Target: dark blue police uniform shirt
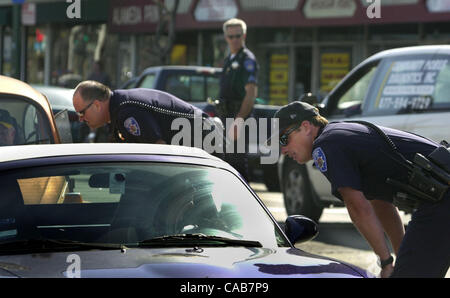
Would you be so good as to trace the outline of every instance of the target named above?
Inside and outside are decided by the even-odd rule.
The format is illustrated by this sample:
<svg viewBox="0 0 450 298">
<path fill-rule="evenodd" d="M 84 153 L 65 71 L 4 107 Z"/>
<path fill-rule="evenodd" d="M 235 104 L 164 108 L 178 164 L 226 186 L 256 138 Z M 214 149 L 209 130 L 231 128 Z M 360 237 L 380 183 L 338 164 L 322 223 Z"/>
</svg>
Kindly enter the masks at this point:
<svg viewBox="0 0 450 298">
<path fill-rule="evenodd" d="M 257 84 L 257 77 L 258 65 L 254 54 L 247 48 L 243 46 L 232 59 L 230 55 L 225 59 L 220 82 L 221 86 L 220 94 L 220 98 L 227 101 L 236 101 L 241 102 L 245 95 L 245 86 L 250 83 Z"/>
<path fill-rule="evenodd" d="M 362 124 L 337 122 L 327 124 L 321 133 L 313 143 L 313 159 L 315 165 L 326 177 L 330 181 L 333 195 L 342 200 L 338 189 L 342 187 L 349 187 L 363 192 L 367 199 L 377 199 L 392 202 L 396 190 L 385 182 L 388 177 L 401 181 L 406 182 L 407 171 L 400 165 L 390 158 L 391 149 L 384 139 L 372 129 Z M 416 152 L 426 156 L 438 147 L 437 143 L 413 134 L 394 129 L 379 126 L 391 139 L 406 159 L 412 160 Z"/>
<path fill-rule="evenodd" d="M 110 111 L 111 123 L 114 136 L 118 142 L 139 143 L 154 143 L 161 139 L 170 144 L 173 136 L 178 132 L 171 129 L 172 121 L 179 117 L 187 118 L 195 113 L 198 115 L 205 115 L 201 110 L 168 93 L 158 90 L 143 88 L 120 90 L 114 90 L 113 94 L 110 99 Z"/>
</svg>

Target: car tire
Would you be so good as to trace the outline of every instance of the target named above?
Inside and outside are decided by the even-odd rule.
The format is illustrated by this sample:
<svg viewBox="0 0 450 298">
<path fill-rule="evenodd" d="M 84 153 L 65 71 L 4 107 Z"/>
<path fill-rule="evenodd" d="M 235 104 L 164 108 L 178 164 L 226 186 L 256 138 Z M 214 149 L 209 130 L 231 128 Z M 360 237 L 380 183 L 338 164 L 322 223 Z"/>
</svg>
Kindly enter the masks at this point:
<svg viewBox="0 0 450 298">
<path fill-rule="evenodd" d="M 286 211 L 288 215 L 303 215 L 317 222 L 318 222 L 323 210 L 323 206 L 317 205 L 314 191 L 312 189 L 305 166 L 298 164 L 289 158 L 285 159 L 286 164 L 283 173 L 282 186 L 283 184 L 283 197 Z"/>
</svg>

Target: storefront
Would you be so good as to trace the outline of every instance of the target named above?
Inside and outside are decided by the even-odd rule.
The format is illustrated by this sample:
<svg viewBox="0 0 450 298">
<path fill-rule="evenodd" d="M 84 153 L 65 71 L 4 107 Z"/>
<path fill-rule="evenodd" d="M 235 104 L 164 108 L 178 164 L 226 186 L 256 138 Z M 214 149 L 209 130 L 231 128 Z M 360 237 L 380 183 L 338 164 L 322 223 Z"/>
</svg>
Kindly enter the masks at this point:
<svg viewBox="0 0 450 298">
<path fill-rule="evenodd" d="M 22 21 L 24 38 L 25 58 L 25 80 L 32 84 L 46 84 L 73 87 L 80 81 L 88 78 L 93 71 L 94 62 L 99 61 L 104 67 L 103 71 L 111 74 L 110 81 L 116 82 L 113 70 L 117 56 L 118 35 L 108 36 L 106 24 L 109 6 L 109 1 L 105 0 L 88 1 L 82 0 L 80 4 L 80 16 L 71 15 L 70 4 L 63 1 L 49 1 L 36 3 L 29 1 L 22 5 Z"/>
<path fill-rule="evenodd" d="M 176 20 L 176 34 L 175 49 L 171 60 L 171 64 L 185 64 L 221 66 L 227 50 L 222 31 L 222 25 L 225 20 L 234 17 L 242 18 L 248 24 L 247 45 L 256 55 L 260 65 L 259 80 L 259 96 L 272 104 L 283 104 L 309 91 L 321 96 L 329 92 L 338 81 L 363 59 L 381 50 L 398 47 L 426 44 L 446 44 L 450 42 L 450 5 L 444 0 L 287 0 L 182 0 L 180 5 Z M 155 31 L 157 22 L 154 7 L 145 0 L 112 0 L 108 26 L 110 31 L 131 38 L 138 50 L 132 55 L 136 64 L 134 68 L 138 73 L 146 67 L 160 63 L 152 53 L 150 45 L 154 41 L 152 35 Z"/>
</svg>

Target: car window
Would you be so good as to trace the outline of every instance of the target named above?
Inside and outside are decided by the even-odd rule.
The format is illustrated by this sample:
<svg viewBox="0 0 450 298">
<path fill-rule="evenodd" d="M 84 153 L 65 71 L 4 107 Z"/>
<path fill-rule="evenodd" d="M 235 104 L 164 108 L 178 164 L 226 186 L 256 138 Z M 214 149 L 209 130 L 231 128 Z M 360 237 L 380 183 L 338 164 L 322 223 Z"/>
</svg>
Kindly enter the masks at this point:
<svg viewBox="0 0 450 298">
<path fill-rule="evenodd" d="M 18 97 L 13 97 L 9 95 L 0 95 L 0 100 L 1 104 L 0 109 L 0 146 L 11 145 L 36 144 L 45 144 L 54 143 L 50 129 L 50 124 L 46 115 L 32 103 L 28 100 Z"/>
<path fill-rule="evenodd" d="M 217 99 L 219 98 L 220 88 L 220 81 L 219 77 L 208 76 L 206 80 L 207 88 L 207 93 L 206 98 L 210 97 L 212 99 Z"/>
<path fill-rule="evenodd" d="M 205 90 L 205 77 L 203 76 L 191 76 L 190 79 L 190 92 L 191 96 L 190 100 L 193 101 L 198 101 L 198 102 L 202 101 L 206 101 Z"/>
<path fill-rule="evenodd" d="M 439 110 L 445 108 L 450 108 L 450 99 L 448 96 L 450 89 L 450 56 L 446 55 L 419 55 L 413 56 L 397 57 L 386 59 L 381 66 L 381 75 L 375 84 L 376 92 L 374 92 L 368 109 L 373 114 L 377 114 L 396 113 L 397 114 L 431 110 Z"/>
<path fill-rule="evenodd" d="M 286 244 L 270 217 L 246 186 L 230 172 L 216 168 L 165 163 L 127 163 L 119 163 L 83 164 L 75 164 L 38 167 L 11 171 L 0 176 L 0 186 L 6 195 L 0 203 L 0 218 L 7 218 L 19 223 L 24 230 L 36 229 L 40 236 L 47 238 L 75 240 L 87 242 L 92 241 L 123 243 L 136 242 L 159 236 L 184 233 L 200 233 L 237 239 L 256 240 L 269 247 Z M 25 214 L 34 220 L 27 221 L 19 217 Z M 24 213 L 17 209 L 17 204 L 25 209 Z M 2 228 L 0 224 L 0 243 L 2 239 Z"/>
<path fill-rule="evenodd" d="M 201 75 L 177 74 L 172 74 L 167 77 L 165 88 L 165 91 L 174 95 L 181 99 L 191 102 L 201 102 L 206 101 L 207 97 L 205 93 L 205 76 Z"/>
<path fill-rule="evenodd" d="M 154 88 L 155 80 L 156 75 L 154 74 L 148 74 L 146 75 L 145 75 L 141 82 L 139 84 L 139 88 Z M 126 87 L 129 88 L 133 88 L 131 87 Z"/>
<path fill-rule="evenodd" d="M 330 115 L 338 115 L 349 116 L 356 115 L 361 113 L 363 104 L 374 76 L 378 67 L 377 63 L 365 66 L 354 74 L 353 76 L 347 79 L 348 83 L 346 83 L 342 86 L 338 92 L 338 94 L 342 94 L 341 96 L 337 95 L 334 100 L 334 105 L 335 107 Z"/>
</svg>

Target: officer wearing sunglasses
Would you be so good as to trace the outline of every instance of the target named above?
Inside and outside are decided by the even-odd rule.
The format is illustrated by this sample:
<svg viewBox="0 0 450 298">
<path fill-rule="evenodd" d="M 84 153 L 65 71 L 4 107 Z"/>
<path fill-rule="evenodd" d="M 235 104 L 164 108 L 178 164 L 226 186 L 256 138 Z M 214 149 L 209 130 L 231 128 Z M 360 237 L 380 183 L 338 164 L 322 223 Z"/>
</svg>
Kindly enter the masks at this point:
<svg viewBox="0 0 450 298">
<path fill-rule="evenodd" d="M 439 202 L 421 201 L 414 211 L 406 233 L 394 201 L 400 190 L 387 183 L 387 178 L 391 177 L 407 184 L 407 175 L 405 167 L 390 158 L 386 142 L 373 128 L 360 123 L 338 122 L 330 123 L 320 115 L 318 109 L 306 103 L 297 101 L 280 108 L 273 117 L 279 118 L 279 129 L 266 142 L 278 141 L 281 147 L 281 152 L 301 164 L 314 160 L 315 167 L 330 181 L 332 194 L 345 203 L 353 223 L 368 242 L 379 259 L 381 270 L 380 277 L 444 277 L 450 265 L 450 235 L 448 231 L 450 224 L 450 195 L 448 191 Z M 440 145 L 435 142 L 417 135 L 394 129 L 379 127 L 394 143 L 399 153 L 410 161 L 417 152 L 426 157 Z M 395 265 L 386 241 L 384 233 L 388 236 L 396 256 Z"/>
<path fill-rule="evenodd" d="M 219 104 L 216 105 L 216 110 L 223 123 L 226 124 L 226 119 L 230 118 L 234 119 L 241 118 L 234 122 L 227 133 L 230 140 L 237 141 L 243 133 L 239 120 L 244 120 L 251 116 L 255 99 L 257 95 L 257 72 L 259 67 L 257 63 L 254 55 L 245 45 L 246 33 L 247 27 L 244 21 L 234 18 L 227 21 L 223 24 L 223 32 L 230 51 L 230 53 L 225 59 L 220 82 L 220 89 Z M 248 180 L 248 162 L 246 153 L 245 153 L 226 154 L 226 160 L 239 171 L 244 178 Z M 248 132 L 245 136 L 246 152 L 248 152 Z M 235 148 L 234 152 L 238 151 L 235 143 Z"/>
</svg>

